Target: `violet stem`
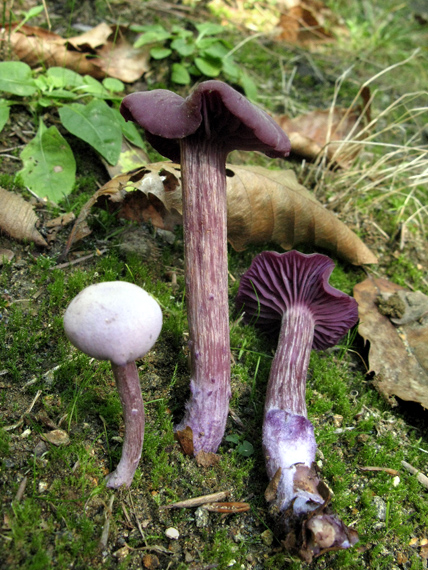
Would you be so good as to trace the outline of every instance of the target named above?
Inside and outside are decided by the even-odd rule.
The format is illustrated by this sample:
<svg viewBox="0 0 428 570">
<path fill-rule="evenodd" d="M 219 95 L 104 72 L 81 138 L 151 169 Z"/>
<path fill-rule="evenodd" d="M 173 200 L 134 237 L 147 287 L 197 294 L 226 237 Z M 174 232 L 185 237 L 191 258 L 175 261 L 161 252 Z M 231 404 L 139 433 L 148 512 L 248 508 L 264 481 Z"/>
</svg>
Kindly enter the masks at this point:
<svg viewBox="0 0 428 570">
<path fill-rule="evenodd" d="M 292 305 L 283 316 L 277 349 L 272 363 L 267 390 L 265 405 L 265 413 L 273 408 L 278 408 L 293 414 L 297 414 L 307 417 L 306 404 L 306 380 L 313 340 L 315 322 L 311 311 L 304 305 Z"/>
<path fill-rule="evenodd" d="M 187 425 L 193 430 L 193 444 L 195 456 L 199 451 L 216 452 L 224 435 L 230 396 L 230 353 L 228 287 L 227 243 L 226 153 L 214 141 L 205 139 L 205 133 L 188 136 L 180 141 L 181 154 L 183 203 L 184 245 L 186 265 L 186 296 L 189 330 L 189 344 L 191 355 L 191 395 L 186 407 L 185 415 L 177 430 L 183 430 Z"/>
<path fill-rule="evenodd" d="M 144 437 L 145 413 L 138 371 L 135 362 L 133 362 L 123 365 L 117 365 L 111 362 L 111 364 L 117 387 L 123 411 L 125 427 L 125 433 L 121 459 L 116 469 L 107 476 L 107 487 L 118 488 L 124 485 L 129 488 L 132 483 L 133 478 L 141 457 Z"/>
</svg>

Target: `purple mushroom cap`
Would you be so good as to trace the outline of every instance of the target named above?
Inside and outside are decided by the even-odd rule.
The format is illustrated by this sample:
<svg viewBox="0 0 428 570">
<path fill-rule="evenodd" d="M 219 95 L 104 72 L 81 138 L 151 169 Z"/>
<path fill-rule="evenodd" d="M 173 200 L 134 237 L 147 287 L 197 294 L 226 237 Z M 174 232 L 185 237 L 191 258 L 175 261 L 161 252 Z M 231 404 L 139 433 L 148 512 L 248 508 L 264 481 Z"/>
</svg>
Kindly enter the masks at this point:
<svg viewBox="0 0 428 570">
<path fill-rule="evenodd" d="M 242 277 L 236 301 L 237 309 L 244 309 L 244 322 L 253 322 L 266 332 L 278 331 L 284 314 L 292 305 L 304 305 L 309 307 L 315 321 L 314 339 L 312 348 L 322 350 L 335 345 L 358 320 L 358 306 L 355 299 L 331 286 L 328 281 L 335 264 L 330 258 L 321 254 L 313 254 L 307 255 L 293 250 L 282 254 L 268 251 L 260 254 L 254 259 L 249 269 Z"/>
<path fill-rule="evenodd" d="M 200 83 L 185 99 L 173 92 L 161 89 L 145 92 L 138 92 L 128 95 L 123 99 L 120 110 L 125 119 L 134 121 L 145 129 L 148 141 L 158 152 L 174 161 L 179 162 L 180 158 L 179 140 L 200 131 L 204 138 L 212 139 L 215 144 L 221 143 L 222 150 L 227 154 L 233 150 L 261 151 L 273 158 L 282 158 L 288 156 L 291 146 L 289 139 L 279 125 L 264 111 L 254 105 L 232 87 L 220 81 L 210 80 Z"/>
</svg>

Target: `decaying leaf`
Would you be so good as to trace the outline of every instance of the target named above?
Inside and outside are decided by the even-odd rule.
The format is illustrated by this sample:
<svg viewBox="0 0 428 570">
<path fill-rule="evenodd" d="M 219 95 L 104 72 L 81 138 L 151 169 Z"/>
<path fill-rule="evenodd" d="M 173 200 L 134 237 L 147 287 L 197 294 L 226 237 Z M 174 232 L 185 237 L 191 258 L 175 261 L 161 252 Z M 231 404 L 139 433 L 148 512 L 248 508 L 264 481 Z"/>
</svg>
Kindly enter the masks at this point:
<svg viewBox="0 0 428 570">
<path fill-rule="evenodd" d="M 281 12 L 279 24 L 280 32 L 279 38 L 290 43 L 304 44 L 330 40 L 334 37 L 325 27 L 326 23 L 337 21 L 337 19 L 331 11 L 320 0 L 280 0 L 279 5 Z"/>
<path fill-rule="evenodd" d="M 359 333 L 365 341 L 370 343 L 369 356 L 369 372 L 375 373 L 375 387 L 394 404 L 394 395 L 406 401 L 419 402 L 423 407 L 428 408 L 428 325 L 427 297 L 419 292 L 413 293 L 385 279 L 374 279 L 368 278 L 354 288 L 354 295 L 358 303 L 360 320 Z M 390 320 L 405 324 L 395 325 Z M 405 298 L 407 303 L 402 303 Z"/>
<path fill-rule="evenodd" d="M 123 26 L 112 26 L 102 23 L 80 36 L 64 39 L 56 34 L 40 28 L 27 25 L 20 26 L 18 31 L 14 31 L 16 25 L 10 26 L 6 25 L 0 36 L 0 40 L 8 41 L 17 58 L 33 67 L 41 65 L 45 67 L 59 66 L 68 68 L 83 75 L 87 74 L 98 79 L 102 79 L 108 75 L 126 82 L 133 82 L 137 80 L 148 70 L 149 48 L 145 46 L 135 49 L 127 38 L 127 28 Z"/>
<path fill-rule="evenodd" d="M 273 171 L 258 167 L 227 165 L 228 219 L 228 239 L 235 250 L 242 251 L 250 244 L 276 243 L 288 250 L 298 244 L 309 244 L 328 249 L 354 265 L 376 263 L 377 259 L 357 235 L 313 197 L 311 193 L 299 184 L 293 170 Z M 117 176 L 97 191 L 83 208 L 72 231 L 63 256 L 67 254 L 94 204 L 101 204 L 117 212 L 120 217 L 140 222 L 149 220 L 157 227 L 170 230 L 181 221 L 181 178 L 180 165 L 163 162 L 148 165 L 125 175 Z"/>
<path fill-rule="evenodd" d="M 348 109 L 335 107 L 334 109 L 322 110 L 316 110 L 292 119 L 285 115 L 274 117 L 278 123 L 289 136 L 293 153 L 307 160 L 315 161 L 325 148 L 327 160 L 343 167 L 360 151 L 361 145 L 356 142 L 365 134 L 364 128 L 370 121 L 370 89 L 364 86 L 361 90 L 362 105 L 355 106 Z"/>
<path fill-rule="evenodd" d="M 13 238 L 22 241 L 33 241 L 36 245 L 46 247 L 48 244 L 36 228 L 39 221 L 37 216 L 34 211 L 32 206 L 19 195 L 8 191 L 0 187 L 0 231 L 4 232 Z"/>
<path fill-rule="evenodd" d="M 13 32 L 14 26 L 9 27 L 7 24 L 2 31 L 0 38 L 1 40 L 9 43 L 17 59 L 33 67 L 43 64 L 46 68 L 55 66 L 66 67 L 83 75 L 87 74 L 98 79 L 104 78 L 105 74 L 97 64 L 96 59 L 89 59 L 85 53 L 68 50 L 61 36 L 38 27 L 25 25 L 21 26 L 18 32 Z"/>
</svg>

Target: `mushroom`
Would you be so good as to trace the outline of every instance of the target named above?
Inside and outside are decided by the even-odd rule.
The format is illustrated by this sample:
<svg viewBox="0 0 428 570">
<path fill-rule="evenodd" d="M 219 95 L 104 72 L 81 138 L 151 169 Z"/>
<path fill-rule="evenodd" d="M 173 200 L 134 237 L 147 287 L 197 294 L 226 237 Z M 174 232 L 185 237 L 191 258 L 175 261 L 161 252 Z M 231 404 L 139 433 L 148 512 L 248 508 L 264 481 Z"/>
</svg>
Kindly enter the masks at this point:
<svg viewBox="0 0 428 570">
<path fill-rule="evenodd" d="M 71 302 L 67 308 L 64 317 L 64 327 L 66 335 L 72 344 L 83 352 L 98 360 L 110 360 L 123 411 L 125 424 L 125 434 L 121 459 L 116 469 L 107 476 L 107 486 L 113 488 L 130 487 L 141 456 L 144 436 L 144 408 L 138 372 L 135 361 L 143 357 L 152 347 L 160 334 L 162 323 L 162 313 L 157 301 L 144 290 L 136 285 L 126 282 L 115 281 L 98 283 L 83 289 Z"/>
<path fill-rule="evenodd" d="M 307 417 L 305 397 L 307 373 L 311 349 L 321 350 L 333 346 L 359 320 L 356 300 L 327 283 L 335 263 L 326 256 L 319 254 L 306 255 L 293 250 L 282 254 L 266 251 L 255 257 L 250 268 L 241 279 L 237 297 L 237 308 L 244 308 L 244 322 L 253 322 L 269 334 L 279 332 L 278 346 L 271 367 L 264 410 L 263 435 L 263 447 L 268 475 L 270 480 L 267 497 L 283 515 L 289 544 L 291 536 L 301 536 L 300 555 L 308 559 L 326 549 L 347 548 L 357 541 L 356 533 L 345 526 L 341 520 L 327 511 L 329 494 L 315 472 L 314 465 L 316 446 L 313 426 Z"/>
<path fill-rule="evenodd" d="M 189 344 L 191 356 L 191 394 L 183 421 L 176 427 L 178 438 L 188 428 L 192 429 L 193 453 L 217 451 L 224 433 L 230 396 L 230 359 L 226 209 L 226 156 L 235 149 L 263 152 L 272 157 L 286 157 L 290 150 L 290 143 L 286 135 L 268 114 L 255 106 L 234 89 L 221 81 L 211 80 L 199 84 L 186 99 L 168 90 L 132 93 L 124 98 L 121 105 L 121 112 L 125 119 L 134 121 L 145 129 L 147 139 L 159 153 L 177 162 L 181 162 L 182 176 L 184 243 L 186 266 L 186 295 L 189 329 Z"/>
</svg>

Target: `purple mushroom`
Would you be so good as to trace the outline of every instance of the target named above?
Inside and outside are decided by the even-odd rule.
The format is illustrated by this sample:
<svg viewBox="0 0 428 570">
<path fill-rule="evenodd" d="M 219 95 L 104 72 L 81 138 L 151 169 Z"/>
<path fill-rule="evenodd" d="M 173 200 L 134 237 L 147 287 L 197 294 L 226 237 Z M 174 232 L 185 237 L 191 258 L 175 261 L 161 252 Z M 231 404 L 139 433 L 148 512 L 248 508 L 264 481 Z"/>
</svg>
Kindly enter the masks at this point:
<svg viewBox="0 0 428 570">
<path fill-rule="evenodd" d="M 307 373 L 311 349 L 321 350 L 333 346 L 358 321 L 358 308 L 355 299 L 329 285 L 328 280 L 334 266 L 333 261 L 326 256 L 318 254 L 306 255 L 293 250 L 287 253 L 265 252 L 258 255 L 242 278 L 237 297 L 237 307 L 244 310 L 244 320 L 255 324 L 270 333 L 279 331 L 278 345 L 270 372 L 264 411 L 263 436 L 263 449 L 270 482 L 266 497 L 273 502 L 285 527 L 287 545 L 296 549 L 303 558 L 308 559 L 327 550 L 351 547 L 357 540 L 357 534 L 328 511 L 329 495 L 316 474 L 314 467 L 316 445 L 313 426 L 307 418 L 305 397 Z"/>
<path fill-rule="evenodd" d="M 177 162 L 181 162 L 182 172 L 184 242 L 186 265 L 186 295 L 189 329 L 189 344 L 191 355 L 191 395 L 184 418 L 176 428 L 178 435 L 187 428 L 192 428 L 193 452 L 196 456 L 199 451 L 216 452 L 225 430 L 230 394 L 230 360 L 226 208 L 226 157 L 234 149 L 263 152 L 272 157 L 286 157 L 290 150 L 290 143 L 286 135 L 269 115 L 249 102 L 245 97 L 223 82 L 211 80 L 199 84 L 186 99 L 168 90 L 157 90 L 130 94 L 122 101 L 121 112 L 125 119 L 134 121 L 145 129 L 147 139 L 158 152 Z"/>
<path fill-rule="evenodd" d="M 141 358 L 152 348 L 160 333 L 162 326 L 162 314 L 158 303 L 145 290 L 131 283 L 118 281 L 95 284 L 84 289 L 71 301 L 64 315 L 64 330 L 71 343 L 83 352 L 98 360 L 110 360 L 123 410 L 125 425 L 125 434 L 121 459 L 116 469 L 107 476 L 107 486 L 113 488 L 131 485 L 137 467 L 141 457 L 144 435 L 144 408 L 138 372 L 135 361 Z"/>
</svg>

